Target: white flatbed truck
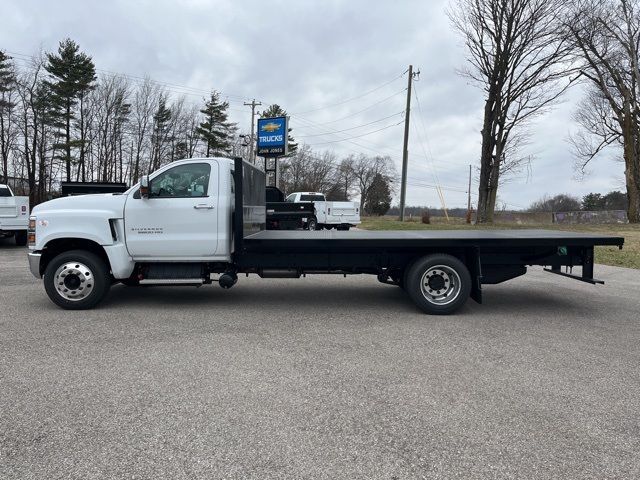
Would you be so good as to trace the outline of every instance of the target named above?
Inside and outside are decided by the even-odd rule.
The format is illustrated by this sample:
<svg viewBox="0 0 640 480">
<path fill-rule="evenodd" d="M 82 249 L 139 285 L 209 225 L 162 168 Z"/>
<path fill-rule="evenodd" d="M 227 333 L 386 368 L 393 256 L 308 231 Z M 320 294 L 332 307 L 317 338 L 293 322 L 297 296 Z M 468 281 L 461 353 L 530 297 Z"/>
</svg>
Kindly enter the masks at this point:
<svg viewBox="0 0 640 480">
<path fill-rule="evenodd" d="M 449 314 L 460 308 L 470 297 L 481 303 L 482 285 L 503 282 L 526 273 L 527 265 L 545 265 L 551 273 L 594 284 L 601 282 L 593 278 L 593 254 L 595 245 L 623 246 L 624 238 L 591 234 L 540 230 L 373 231 L 265 231 L 265 173 L 240 159 L 203 158 L 178 161 L 165 166 L 122 194 L 91 195 L 56 199 L 36 206 L 29 222 L 29 263 L 32 273 L 43 280 L 48 297 L 63 309 L 89 309 L 100 303 L 112 284 L 120 282 L 130 286 L 179 285 L 199 286 L 215 282 L 224 288 L 233 287 L 240 274 L 256 274 L 263 278 L 298 278 L 311 274 L 373 274 L 381 282 L 402 287 L 419 308 L 429 314 Z M 582 267 L 579 275 L 563 272 L 560 267 Z"/>
</svg>

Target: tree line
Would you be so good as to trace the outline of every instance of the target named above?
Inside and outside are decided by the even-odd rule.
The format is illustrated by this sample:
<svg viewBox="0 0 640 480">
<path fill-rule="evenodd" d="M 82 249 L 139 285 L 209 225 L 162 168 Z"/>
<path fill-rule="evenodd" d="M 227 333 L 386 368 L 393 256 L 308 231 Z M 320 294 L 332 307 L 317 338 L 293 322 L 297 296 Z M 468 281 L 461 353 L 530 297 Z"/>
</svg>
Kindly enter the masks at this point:
<svg viewBox="0 0 640 480">
<path fill-rule="evenodd" d="M 531 157 L 523 154 L 522 148 L 530 141 L 529 123 L 555 105 L 573 84 L 586 86 L 587 95 L 576 108 L 575 118 L 581 129 L 571 138 L 577 171 L 582 172 L 603 151 L 613 148 L 624 165 L 628 220 L 633 223 L 640 223 L 640 0 L 456 0 L 448 12 L 452 25 L 460 34 L 467 50 L 468 63 L 461 73 L 481 88 L 485 96 L 481 142 L 477 219 L 479 223 L 492 222 L 499 186 L 505 178 L 527 165 Z"/>
<path fill-rule="evenodd" d="M 249 135 L 240 135 L 237 125 L 229 120 L 229 105 L 216 90 L 199 104 L 187 101 L 184 96 L 175 96 L 160 84 L 149 79 L 133 80 L 124 75 L 97 74 L 93 60 L 72 39 L 64 39 L 56 52 L 36 55 L 26 64 L 19 64 L 0 50 L 0 183 L 10 183 L 29 194 L 33 205 L 54 196 L 61 181 L 118 182 L 135 185 L 139 178 L 174 160 L 202 156 L 238 156 L 249 159 L 251 152 Z M 289 130 L 289 157 L 280 160 L 280 185 L 285 192 L 308 190 L 326 192 L 329 198 L 339 200 L 359 196 L 365 212 L 384 214 L 389 209 L 395 180 L 394 164 L 389 157 L 352 156 L 339 160 L 333 152 L 315 152 L 308 146 L 299 147 Z M 273 104 L 262 111 L 262 118 L 288 114 L 281 106 Z"/>
<path fill-rule="evenodd" d="M 628 207 L 628 199 L 626 194 L 616 190 L 603 195 L 599 193 L 589 193 L 581 198 L 568 194 L 561 194 L 551 197 L 546 195 L 531 204 L 528 210 L 530 212 L 564 212 L 581 210 L 586 211 L 621 210 L 626 210 Z"/>
</svg>

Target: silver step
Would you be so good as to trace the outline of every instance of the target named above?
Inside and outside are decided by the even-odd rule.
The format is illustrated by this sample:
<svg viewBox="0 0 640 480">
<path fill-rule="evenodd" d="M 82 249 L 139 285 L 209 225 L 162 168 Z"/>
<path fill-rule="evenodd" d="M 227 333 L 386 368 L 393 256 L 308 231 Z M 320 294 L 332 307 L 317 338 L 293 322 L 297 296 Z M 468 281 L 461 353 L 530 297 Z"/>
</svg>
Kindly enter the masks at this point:
<svg viewBox="0 0 640 480">
<path fill-rule="evenodd" d="M 139 285 L 200 285 L 204 283 L 204 280 L 201 278 L 185 278 L 181 279 L 144 279 L 139 281 Z"/>
</svg>

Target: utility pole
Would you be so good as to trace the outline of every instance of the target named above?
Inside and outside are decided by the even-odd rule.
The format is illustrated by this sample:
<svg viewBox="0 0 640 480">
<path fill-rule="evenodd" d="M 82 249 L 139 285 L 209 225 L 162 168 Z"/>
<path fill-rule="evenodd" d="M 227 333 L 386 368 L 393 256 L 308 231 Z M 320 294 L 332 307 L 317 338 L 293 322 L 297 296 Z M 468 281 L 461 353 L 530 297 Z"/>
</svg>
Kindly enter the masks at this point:
<svg viewBox="0 0 640 480">
<path fill-rule="evenodd" d="M 405 116 L 403 152 L 402 173 L 400 207 L 400 221 L 404 221 L 405 206 L 406 198 L 407 168 L 408 160 L 408 147 L 410 116 L 411 94 L 413 78 L 419 75 L 419 71 L 415 73 L 413 71 L 413 66 L 409 64 L 408 73 L 408 79 L 407 94 Z"/>
<path fill-rule="evenodd" d="M 255 107 L 262 105 L 261 102 L 256 102 L 254 98 L 251 103 L 244 102 L 244 106 L 251 106 L 251 112 L 252 110 L 251 119 L 251 129 L 250 154 L 250 158 L 251 162 L 255 164 L 255 140 L 254 136 L 255 122 Z"/>
<path fill-rule="evenodd" d="M 468 206 L 466 222 L 471 224 L 471 190 L 472 170 L 472 166 L 470 163 L 469 167 L 469 171 L 468 190 Z"/>
</svg>

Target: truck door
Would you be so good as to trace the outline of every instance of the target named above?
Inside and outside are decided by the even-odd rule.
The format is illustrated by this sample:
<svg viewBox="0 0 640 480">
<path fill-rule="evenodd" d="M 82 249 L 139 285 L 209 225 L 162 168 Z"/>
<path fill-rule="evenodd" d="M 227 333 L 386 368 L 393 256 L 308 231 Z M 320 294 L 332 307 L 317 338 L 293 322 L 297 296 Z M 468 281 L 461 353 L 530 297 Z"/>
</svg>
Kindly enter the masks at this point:
<svg viewBox="0 0 640 480">
<path fill-rule="evenodd" d="M 214 256 L 217 250 L 218 234 L 218 163 L 210 161 L 182 164 L 162 170 L 149 179 L 149 198 L 141 198 L 139 192 L 130 193 L 125 206 L 125 219 L 126 243 L 130 255 L 136 259 L 192 259 Z"/>
</svg>

